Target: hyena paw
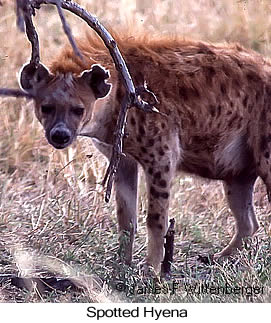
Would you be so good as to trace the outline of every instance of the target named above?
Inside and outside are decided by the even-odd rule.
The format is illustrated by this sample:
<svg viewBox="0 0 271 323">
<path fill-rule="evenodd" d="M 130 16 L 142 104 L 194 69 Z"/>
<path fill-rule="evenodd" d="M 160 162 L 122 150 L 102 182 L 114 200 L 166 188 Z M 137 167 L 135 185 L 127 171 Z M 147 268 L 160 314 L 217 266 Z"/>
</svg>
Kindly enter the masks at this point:
<svg viewBox="0 0 271 323">
<path fill-rule="evenodd" d="M 144 277 L 156 277 L 157 275 L 157 270 L 156 272 L 152 265 L 149 264 L 148 261 L 144 261 L 139 264 L 139 268 L 141 273 Z"/>
</svg>

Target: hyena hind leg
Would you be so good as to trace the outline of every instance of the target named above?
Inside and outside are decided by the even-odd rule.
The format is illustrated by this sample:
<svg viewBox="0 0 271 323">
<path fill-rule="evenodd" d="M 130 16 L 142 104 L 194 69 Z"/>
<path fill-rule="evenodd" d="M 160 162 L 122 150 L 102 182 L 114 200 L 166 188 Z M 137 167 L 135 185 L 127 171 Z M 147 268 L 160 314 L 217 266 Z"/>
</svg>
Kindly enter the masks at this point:
<svg viewBox="0 0 271 323">
<path fill-rule="evenodd" d="M 225 256 L 229 256 L 237 250 L 242 248 L 242 240 L 247 237 L 251 236 L 258 230 L 259 226 L 258 222 L 255 215 L 253 205 L 253 189 L 255 181 L 258 176 L 242 176 L 224 182 L 224 187 L 225 193 L 227 197 L 228 203 L 231 210 L 235 219 L 235 233 L 228 246 L 227 246 L 220 252 L 214 255 L 214 259 Z"/>
<path fill-rule="evenodd" d="M 128 157 L 122 157 L 120 161 L 115 180 L 116 199 L 117 209 L 117 213 L 120 235 L 119 240 L 120 244 L 119 248 L 121 260 L 125 262 L 126 264 L 130 264 L 132 260 L 133 245 L 137 224 L 137 197 L 138 175 L 138 167 L 137 162 L 127 156 Z"/>
<path fill-rule="evenodd" d="M 150 173 L 145 172 L 147 181 L 148 197 L 148 213 L 146 221 L 147 222 L 148 238 L 148 246 L 146 264 L 152 267 L 158 273 L 161 269 L 161 264 L 163 260 L 164 254 L 164 238 L 167 230 L 168 224 L 168 217 L 169 203 L 171 180 L 171 174 L 163 172 L 163 169 L 155 166 L 152 170 L 153 175 L 148 174 Z"/>
</svg>

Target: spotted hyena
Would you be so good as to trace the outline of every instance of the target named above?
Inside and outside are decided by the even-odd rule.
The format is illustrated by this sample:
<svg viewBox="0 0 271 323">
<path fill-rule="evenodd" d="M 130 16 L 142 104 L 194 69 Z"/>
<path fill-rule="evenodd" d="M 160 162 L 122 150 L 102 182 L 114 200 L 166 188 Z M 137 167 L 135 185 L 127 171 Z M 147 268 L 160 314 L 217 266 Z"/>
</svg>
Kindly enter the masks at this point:
<svg viewBox="0 0 271 323">
<path fill-rule="evenodd" d="M 120 232 L 128 232 L 130 239 L 125 250 L 125 261 L 131 263 L 133 242 L 136 229 L 138 169 L 139 163 L 145 171 L 148 194 L 148 213 L 147 217 L 148 239 L 147 263 L 158 270 L 163 258 L 164 235 L 167 229 L 171 184 L 177 173 L 181 171 L 223 181 L 228 202 L 236 221 L 236 227 L 234 236 L 227 247 L 214 256 L 218 257 L 229 255 L 242 245 L 242 238 L 253 235 L 259 227 L 253 208 L 252 198 L 253 188 L 256 179 L 259 175 L 266 185 L 268 193 L 271 189 L 271 161 L 270 156 L 271 132 L 271 65 L 261 56 L 236 44 L 222 44 L 218 45 L 167 37 L 152 39 L 146 36 L 136 37 L 122 35 L 117 37 L 117 42 L 136 85 L 141 85 L 146 81 L 149 89 L 155 93 L 159 101 L 157 107 L 163 114 L 145 113 L 134 108 L 129 109 L 126 128 L 128 135 L 124 140 L 124 151 L 115 180 L 117 211 Z M 23 89 L 35 95 L 35 114 L 43 126 L 49 143 L 58 149 L 65 148 L 73 142 L 78 135 L 86 134 L 92 138 L 95 145 L 105 156 L 110 157 L 115 128 L 121 102 L 125 92 L 108 51 L 97 37 L 88 36 L 79 42 L 79 46 L 84 56 L 84 62 L 76 57 L 70 48 L 65 48 L 51 65 L 49 70 L 42 65 L 36 70 L 30 65 L 25 66 L 21 74 L 21 85 Z"/>
</svg>

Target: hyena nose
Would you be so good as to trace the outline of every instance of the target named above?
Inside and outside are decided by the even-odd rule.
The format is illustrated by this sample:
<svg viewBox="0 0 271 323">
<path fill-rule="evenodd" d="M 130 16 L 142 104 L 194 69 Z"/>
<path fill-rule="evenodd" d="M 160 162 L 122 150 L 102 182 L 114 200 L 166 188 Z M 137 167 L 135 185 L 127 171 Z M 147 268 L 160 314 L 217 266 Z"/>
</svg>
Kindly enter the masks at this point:
<svg viewBox="0 0 271 323">
<path fill-rule="evenodd" d="M 52 142 L 58 145 L 63 145 L 69 142 L 71 137 L 71 135 L 68 129 L 56 129 L 51 132 L 51 138 Z"/>
</svg>

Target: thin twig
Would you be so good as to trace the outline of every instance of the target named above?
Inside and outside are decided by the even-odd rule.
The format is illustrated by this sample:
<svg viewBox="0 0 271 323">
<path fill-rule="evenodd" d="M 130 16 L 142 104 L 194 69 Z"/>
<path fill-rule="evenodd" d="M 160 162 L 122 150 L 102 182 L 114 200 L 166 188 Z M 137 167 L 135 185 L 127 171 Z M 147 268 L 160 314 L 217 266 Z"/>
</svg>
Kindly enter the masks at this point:
<svg viewBox="0 0 271 323">
<path fill-rule="evenodd" d="M 24 19 L 22 10 L 23 0 L 17 0 L 16 3 L 16 15 L 17 19 L 16 23 L 18 28 L 21 32 L 24 32 L 25 30 Z"/>
<path fill-rule="evenodd" d="M 72 35 L 71 29 L 70 28 L 65 19 L 61 5 L 61 1 L 59 0 L 55 2 L 57 7 L 58 13 L 62 23 L 63 29 L 65 33 L 66 34 L 75 54 L 83 60 L 83 57 L 80 51 L 76 45 L 76 44 Z"/>
<path fill-rule="evenodd" d="M 72 31 L 67 22 L 62 9 L 64 0 L 45 0 L 47 1 L 41 0 L 27 0 L 30 1 L 32 3 L 32 7 L 36 9 L 39 9 L 42 4 L 51 4 L 56 6 L 58 11 L 59 16 L 61 21 L 64 32 L 66 35 L 73 49 L 75 54 L 83 60 L 83 57 L 80 51 L 77 46 L 75 41 L 72 35 Z M 68 0 L 67 0 L 67 2 L 71 2 Z"/>
</svg>

